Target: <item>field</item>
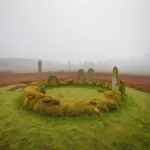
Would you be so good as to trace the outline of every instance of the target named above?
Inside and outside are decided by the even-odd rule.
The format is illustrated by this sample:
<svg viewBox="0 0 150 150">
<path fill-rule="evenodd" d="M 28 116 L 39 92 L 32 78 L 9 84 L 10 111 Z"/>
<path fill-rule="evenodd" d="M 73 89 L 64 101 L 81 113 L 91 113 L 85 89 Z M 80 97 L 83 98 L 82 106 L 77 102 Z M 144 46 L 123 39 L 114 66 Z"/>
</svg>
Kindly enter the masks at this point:
<svg viewBox="0 0 150 150">
<path fill-rule="evenodd" d="M 5 85 L 12 84 L 17 84 L 17 86 L 21 83 L 28 83 L 34 81 L 45 80 L 52 73 L 34 74 L 22 74 L 6 73 L 8 74 L 1 73 L 0 78 L 0 82 L 1 86 L 0 91 L 0 149 L 5 150 L 17 149 L 20 150 L 35 150 L 33 149 L 42 150 L 112 150 L 149 150 L 150 148 L 150 94 L 139 91 L 131 88 L 127 88 L 127 92 L 128 98 L 121 108 L 117 111 L 112 113 L 107 113 L 100 116 L 81 117 L 67 118 L 58 118 L 47 116 L 41 115 L 32 111 L 23 108 L 18 101 L 18 97 L 21 93 L 20 89 L 12 90 L 16 85 L 11 85 L 7 86 Z M 144 91 L 150 92 L 150 77 L 137 76 L 121 75 L 121 77 L 125 82 L 126 84 Z M 96 75 L 96 79 L 102 81 L 111 81 L 111 74 L 97 73 Z M 64 79 L 69 78 L 76 79 L 76 73 L 54 73 L 59 77 Z M 56 94 L 61 96 L 61 98 L 66 95 L 62 95 L 60 94 L 67 90 L 65 89 Z M 80 96 L 86 99 L 86 95 L 84 91 Z M 56 89 L 52 89 L 54 93 Z M 75 91 L 79 92 L 77 88 Z"/>
</svg>

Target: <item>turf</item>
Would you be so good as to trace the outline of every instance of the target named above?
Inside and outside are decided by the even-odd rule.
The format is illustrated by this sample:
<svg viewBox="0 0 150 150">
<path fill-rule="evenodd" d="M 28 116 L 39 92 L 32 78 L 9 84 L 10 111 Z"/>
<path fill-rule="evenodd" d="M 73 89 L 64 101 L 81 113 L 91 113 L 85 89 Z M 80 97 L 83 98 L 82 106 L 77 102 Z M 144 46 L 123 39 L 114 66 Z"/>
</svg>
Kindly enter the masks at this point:
<svg viewBox="0 0 150 150">
<path fill-rule="evenodd" d="M 48 116 L 44 116 L 22 108 L 22 106 L 18 103 L 18 99 L 15 97 L 20 95 L 20 90 L 12 91 L 6 91 L 12 87 L 8 87 L 0 88 L 0 150 L 66 150 L 130 150 L 150 150 L 150 94 L 145 93 L 132 89 L 128 88 L 127 93 L 129 96 L 127 101 L 123 105 L 119 111 L 111 113 L 107 113 L 101 116 L 82 117 L 70 118 L 56 118 Z"/>
<path fill-rule="evenodd" d="M 76 100 L 89 100 L 93 98 L 99 97 L 103 97 L 104 93 L 102 93 L 98 92 L 96 88 L 85 87 L 71 86 L 66 86 L 64 87 L 52 88 L 48 88 L 46 92 L 46 93 L 54 96 L 55 97 L 60 100 L 65 100 L 69 101 Z"/>
</svg>

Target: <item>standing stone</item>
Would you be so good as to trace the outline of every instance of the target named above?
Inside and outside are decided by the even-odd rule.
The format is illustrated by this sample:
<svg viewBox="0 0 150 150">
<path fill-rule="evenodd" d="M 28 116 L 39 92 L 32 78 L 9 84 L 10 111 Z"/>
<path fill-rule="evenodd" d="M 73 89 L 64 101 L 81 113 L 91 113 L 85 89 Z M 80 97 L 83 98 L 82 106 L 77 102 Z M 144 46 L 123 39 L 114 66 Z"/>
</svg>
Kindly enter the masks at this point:
<svg viewBox="0 0 150 150">
<path fill-rule="evenodd" d="M 126 88 L 124 83 L 121 79 L 120 81 L 120 85 L 119 90 L 122 94 L 125 94 Z"/>
<path fill-rule="evenodd" d="M 59 80 L 55 75 L 51 75 L 50 77 L 49 75 L 48 81 L 48 85 L 53 85 L 51 86 L 58 85 L 59 85 Z"/>
<path fill-rule="evenodd" d="M 78 83 L 83 84 L 85 83 L 85 79 L 84 70 L 83 69 L 79 69 L 78 74 Z"/>
<path fill-rule="evenodd" d="M 41 73 L 42 71 L 42 61 L 40 60 L 38 60 L 38 73 Z"/>
<path fill-rule="evenodd" d="M 120 79 L 118 69 L 116 66 L 113 68 L 112 79 L 112 90 L 119 90 L 120 84 Z"/>
<path fill-rule="evenodd" d="M 87 79 L 88 83 L 89 84 L 93 84 L 94 82 L 94 77 L 95 73 L 93 69 L 91 67 L 88 71 L 88 81 Z"/>
</svg>

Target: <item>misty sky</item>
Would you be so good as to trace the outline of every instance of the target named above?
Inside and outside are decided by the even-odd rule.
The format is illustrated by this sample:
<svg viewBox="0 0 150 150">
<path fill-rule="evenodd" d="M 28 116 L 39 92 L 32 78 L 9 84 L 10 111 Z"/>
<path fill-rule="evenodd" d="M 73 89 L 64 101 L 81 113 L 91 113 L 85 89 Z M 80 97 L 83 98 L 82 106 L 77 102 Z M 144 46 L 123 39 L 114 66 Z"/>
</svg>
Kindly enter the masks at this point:
<svg viewBox="0 0 150 150">
<path fill-rule="evenodd" d="M 37 58 L 55 60 L 66 61 L 70 60 L 74 61 L 85 60 L 96 60 L 123 59 L 129 59 L 131 56 L 138 57 L 146 55 L 150 52 L 150 0 L 0 0 L 0 56 L 33 58 Z"/>
</svg>

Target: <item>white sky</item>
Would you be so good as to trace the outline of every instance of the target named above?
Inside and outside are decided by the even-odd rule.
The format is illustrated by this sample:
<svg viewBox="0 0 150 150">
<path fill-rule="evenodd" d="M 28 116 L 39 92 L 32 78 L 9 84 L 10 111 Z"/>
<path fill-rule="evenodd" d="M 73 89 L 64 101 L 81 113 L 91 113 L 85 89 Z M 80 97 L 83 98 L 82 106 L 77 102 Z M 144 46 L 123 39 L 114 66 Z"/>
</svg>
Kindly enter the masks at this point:
<svg viewBox="0 0 150 150">
<path fill-rule="evenodd" d="M 74 61 L 83 60 L 96 60 L 123 59 L 127 59 L 132 56 L 137 57 L 143 56 L 150 52 L 150 0 L 0 0 L 0 56 L 11 57 L 39 58 L 44 59 L 66 61 L 70 60 Z"/>
</svg>

